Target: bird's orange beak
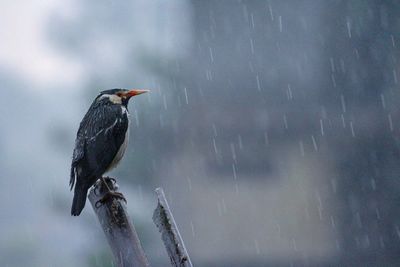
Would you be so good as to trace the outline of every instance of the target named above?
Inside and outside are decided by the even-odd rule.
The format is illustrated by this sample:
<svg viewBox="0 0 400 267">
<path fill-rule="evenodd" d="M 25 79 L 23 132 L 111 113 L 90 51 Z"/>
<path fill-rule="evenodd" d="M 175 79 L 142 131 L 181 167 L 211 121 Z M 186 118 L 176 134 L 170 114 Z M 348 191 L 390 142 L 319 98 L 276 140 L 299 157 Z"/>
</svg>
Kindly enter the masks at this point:
<svg viewBox="0 0 400 267">
<path fill-rule="evenodd" d="M 131 89 L 133 90 L 129 90 L 126 94 L 127 97 L 137 96 L 138 95 L 149 92 L 149 90 L 143 90 L 135 89 Z"/>
</svg>

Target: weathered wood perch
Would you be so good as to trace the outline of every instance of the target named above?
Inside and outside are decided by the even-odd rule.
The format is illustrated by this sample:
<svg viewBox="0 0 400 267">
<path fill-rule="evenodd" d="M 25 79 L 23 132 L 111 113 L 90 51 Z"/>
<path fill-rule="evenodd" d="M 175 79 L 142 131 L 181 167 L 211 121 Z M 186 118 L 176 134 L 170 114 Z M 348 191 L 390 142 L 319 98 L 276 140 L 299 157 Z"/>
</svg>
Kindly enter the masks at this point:
<svg viewBox="0 0 400 267">
<path fill-rule="evenodd" d="M 161 233 L 163 241 L 170 259 L 172 266 L 177 267 L 193 267 L 192 263 L 185 247 L 184 243 L 174 219 L 171 211 L 162 188 L 158 188 L 155 190 L 158 197 L 158 203 L 157 207 L 154 212 L 153 216 L 153 220 L 156 225 Z"/>
<path fill-rule="evenodd" d="M 120 199 L 111 198 L 102 205 L 96 207 L 97 201 L 101 199 L 107 191 L 107 187 L 99 180 L 91 189 L 88 197 L 103 229 L 115 259 L 116 266 L 121 267 L 146 267 L 150 266 L 145 254 L 142 248 L 136 231 L 128 215 L 124 201 Z M 111 190 L 118 191 L 118 186 L 109 179 L 106 179 L 108 185 Z"/>
</svg>

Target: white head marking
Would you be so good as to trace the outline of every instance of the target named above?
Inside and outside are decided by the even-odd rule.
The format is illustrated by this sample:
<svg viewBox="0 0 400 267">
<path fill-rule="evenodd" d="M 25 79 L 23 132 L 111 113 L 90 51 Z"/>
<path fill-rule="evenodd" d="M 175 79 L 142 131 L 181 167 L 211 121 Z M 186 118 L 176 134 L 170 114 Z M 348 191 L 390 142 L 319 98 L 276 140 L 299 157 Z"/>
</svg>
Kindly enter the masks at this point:
<svg viewBox="0 0 400 267">
<path fill-rule="evenodd" d="M 105 98 L 108 98 L 112 103 L 117 104 L 122 104 L 122 98 L 114 94 L 104 94 L 100 96 L 99 100 L 101 100 Z"/>
</svg>

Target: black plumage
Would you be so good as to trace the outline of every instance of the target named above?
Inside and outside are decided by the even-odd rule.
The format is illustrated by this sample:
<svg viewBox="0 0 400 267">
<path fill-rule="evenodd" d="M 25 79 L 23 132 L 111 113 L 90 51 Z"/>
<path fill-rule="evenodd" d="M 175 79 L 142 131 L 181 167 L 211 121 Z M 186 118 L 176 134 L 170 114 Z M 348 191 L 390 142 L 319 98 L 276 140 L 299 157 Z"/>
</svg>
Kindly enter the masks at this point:
<svg viewBox="0 0 400 267">
<path fill-rule="evenodd" d="M 122 157 L 127 143 L 129 122 L 127 106 L 130 97 L 145 92 L 141 90 L 112 89 L 100 93 L 93 102 L 80 124 L 77 134 L 71 167 L 70 180 L 71 191 L 75 185 L 73 202 L 71 210 L 71 215 L 78 216 L 81 212 L 85 205 L 88 189 L 106 172 L 114 167 Z"/>
</svg>

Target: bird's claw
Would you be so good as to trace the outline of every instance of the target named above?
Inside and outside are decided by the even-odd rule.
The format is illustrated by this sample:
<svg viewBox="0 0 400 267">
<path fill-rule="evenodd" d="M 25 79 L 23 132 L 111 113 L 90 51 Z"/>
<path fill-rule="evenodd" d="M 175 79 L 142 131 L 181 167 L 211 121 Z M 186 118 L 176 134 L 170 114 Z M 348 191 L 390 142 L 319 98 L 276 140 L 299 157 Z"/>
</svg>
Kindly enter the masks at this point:
<svg viewBox="0 0 400 267">
<path fill-rule="evenodd" d="M 105 203 L 111 199 L 114 198 L 123 200 L 126 204 L 127 202 L 127 201 L 122 193 L 118 192 L 107 192 L 102 198 L 95 203 L 95 207 L 98 208 L 102 206 Z"/>
<path fill-rule="evenodd" d="M 105 177 L 105 179 L 111 180 L 114 185 L 116 184 L 116 179 L 111 177 L 107 177 L 109 176 Z"/>
</svg>

